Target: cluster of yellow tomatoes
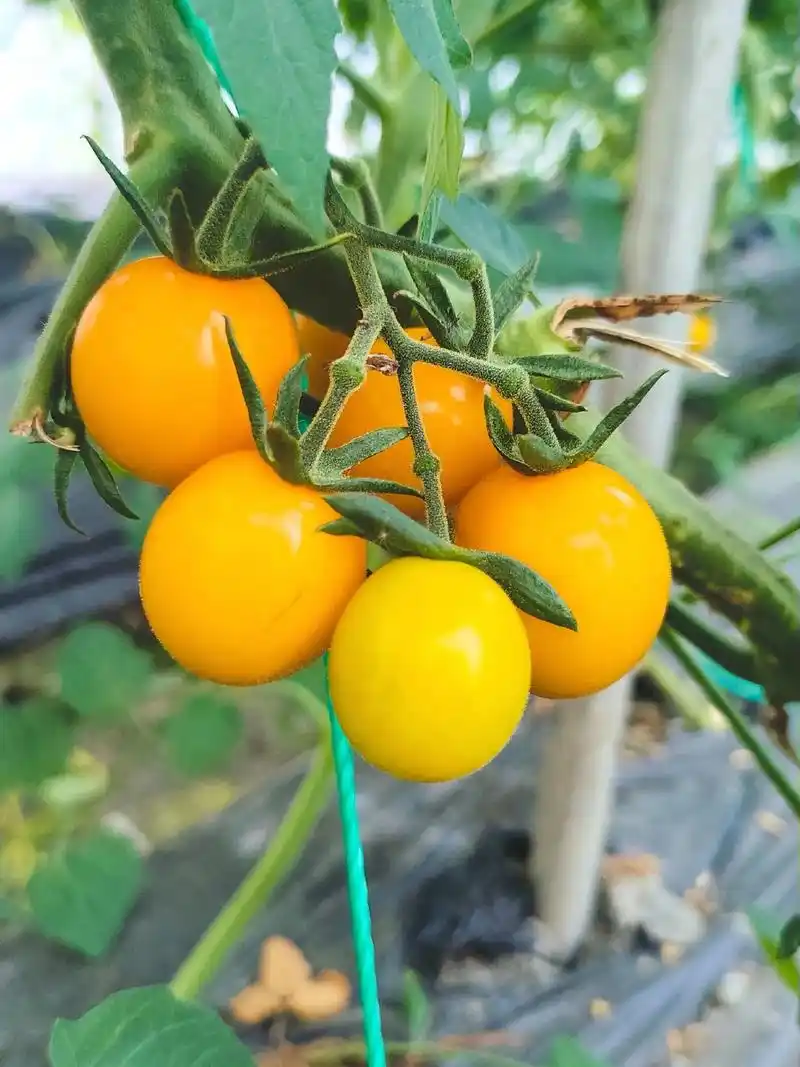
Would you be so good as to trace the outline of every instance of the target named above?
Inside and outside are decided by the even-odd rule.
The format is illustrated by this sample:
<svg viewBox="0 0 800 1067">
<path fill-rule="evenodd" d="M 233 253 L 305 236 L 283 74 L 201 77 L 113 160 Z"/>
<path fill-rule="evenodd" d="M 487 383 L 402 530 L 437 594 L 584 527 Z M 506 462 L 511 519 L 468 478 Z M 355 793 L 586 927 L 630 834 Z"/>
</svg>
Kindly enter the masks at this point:
<svg viewBox="0 0 800 1067">
<path fill-rule="evenodd" d="M 454 518 L 454 540 L 465 547 L 505 553 L 529 565 L 556 589 L 578 620 L 575 633 L 518 612 L 504 591 L 482 572 L 464 563 L 398 558 L 368 576 L 365 541 L 357 537 L 331 536 L 319 528 L 338 517 L 315 488 L 286 483 L 257 453 L 225 334 L 226 316 L 269 411 L 281 380 L 303 353 L 310 353 L 310 391 L 323 395 L 330 361 L 343 354 L 348 339 L 290 311 L 271 285 L 260 279 L 226 280 L 190 273 L 161 256 L 124 265 L 101 287 L 79 320 L 70 357 L 74 398 L 90 436 L 123 470 L 170 490 L 148 529 L 140 558 L 140 591 L 145 614 L 156 637 L 179 664 L 197 676 L 227 685 L 257 685 L 291 675 L 329 650 L 330 691 L 337 717 L 355 749 L 370 763 L 401 778 L 436 782 L 470 774 L 491 760 L 508 742 L 523 714 L 530 693 L 557 699 L 586 695 L 610 684 L 636 665 L 652 643 L 663 621 L 670 585 L 669 553 L 659 521 L 635 487 L 595 461 L 556 475 L 525 477 L 501 461 L 485 433 L 482 383 L 434 365 L 415 364 L 415 384 L 430 445 L 441 459 L 444 499 Z M 405 424 L 396 380 L 374 372 L 348 401 L 330 443 L 340 444 L 379 428 Z M 406 439 L 358 466 L 353 473 L 417 485 L 410 442 Z M 420 501 L 397 496 L 392 502 L 420 518 Z M 495 398 L 510 420 L 509 402 Z"/>
</svg>

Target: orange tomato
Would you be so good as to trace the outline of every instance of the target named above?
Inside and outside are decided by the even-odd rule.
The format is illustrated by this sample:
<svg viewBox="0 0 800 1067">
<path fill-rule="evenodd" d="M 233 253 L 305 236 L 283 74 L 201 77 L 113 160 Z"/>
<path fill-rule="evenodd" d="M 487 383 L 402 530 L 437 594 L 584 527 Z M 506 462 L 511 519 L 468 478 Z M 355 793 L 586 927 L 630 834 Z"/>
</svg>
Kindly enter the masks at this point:
<svg viewBox="0 0 800 1067">
<path fill-rule="evenodd" d="M 312 319 L 299 313 L 295 313 L 295 318 L 301 355 L 310 355 L 306 366 L 308 377 L 310 395 L 320 400 L 324 397 L 329 381 L 329 364 L 344 355 L 350 341 L 349 336 L 324 326 Z"/>
<path fill-rule="evenodd" d="M 672 581 L 669 550 L 661 525 L 646 500 L 624 477 L 597 462 L 588 462 L 578 467 L 550 475 L 525 476 L 504 465 L 487 475 L 463 498 L 455 517 L 455 540 L 465 547 L 505 553 L 525 563 L 551 584 L 576 616 L 577 633 L 523 614 L 531 651 L 531 692 L 552 699 L 577 698 L 606 688 L 636 666 L 654 642 L 665 616 Z"/>
<path fill-rule="evenodd" d="M 156 638 L 179 664 L 198 677 L 222 684 L 242 686 L 269 682 L 290 675 L 325 652 L 342 610 L 366 577 L 366 544 L 360 538 L 331 536 L 318 529 L 337 515 L 314 489 L 284 483 L 255 451 L 241 451 L 216 458 L 189 476 L 162 503 L 150 524 L 143 544 L 140 566 L 140 594 L 145 614 Z"/>
<path fill-rule="evenodd" d="M 417 362 L 414 367 L 414 379 L 423 422 L 431 448 L 440 457 L 443 494 L 447 507 L 455 505 L 472 485 L 501 461 L 488 436 L 485 424 L 483 401 L 487 386 L 483 383 L 452 370 Z M 406 422 L 397 378 L 370 371 L 363 386 L 349 398 L 330 439 L 331 446 L 338 446 L 377 428 L 404 426 Z M 351 473 L 355 476 L 388 479 L 421 489 L 421 482 L 413 471 L 413 450 L 410 440 L 406 439 L 355 467 Z M 425 513 L 422 501 L 414 498 L 389 495 L 391 502 L 408 514 L 419 518 Z M 412 338 L 436 346 L 433 336 L 423 327 L 411 327 L 406 331 Z M 512 403 L 492 394 L 510 424 L 512 416 Z M 371 349 L 374 354 L 391 354 L 388 346 L 380 339 Z"/>
<path fill-rule="evenodd" d="M 223 280 L 186 271 L 165 257 L 155 256 L 123 265 L 100 288 L 81 315 L 71 353 L 71 379 L 76 403 L 90 435 L 115 463 L 143 480 L 170 488 L 213 457 L 253 445 L 248 417 L 225 334 L 224 315 L 230 319 L 235 337 L 268 408 L 273 405 L 281 379 L 299 358 L 297 336 L 290 311 L 276 291 L 261 279 Z"/>
</svg>

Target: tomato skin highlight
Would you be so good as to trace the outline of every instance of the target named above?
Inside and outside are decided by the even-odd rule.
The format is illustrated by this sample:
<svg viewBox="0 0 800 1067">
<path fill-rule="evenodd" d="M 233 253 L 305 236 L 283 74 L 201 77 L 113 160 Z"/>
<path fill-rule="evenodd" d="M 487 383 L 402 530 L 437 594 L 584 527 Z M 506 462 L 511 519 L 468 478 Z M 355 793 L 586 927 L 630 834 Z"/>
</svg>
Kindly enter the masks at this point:
<svg viewBox="0 0 800 1067">
<path fill-rule="evenodd" d="M 455 371 L 417 361 L 414 366 L 413 375 L 423 422 L 431 449 L 440 458 L 443 495 L 447 507 L 453 507 L 471 486 L 488 471 L 498 466 L 501 460 L 490 440 L 485 426 L 484 397 L 489 388 L 485 384 Z M 397 378 L 369 370 L 365 384 L 349 397 L 330 438 L 331 446 L 339 446 L 374 429 L 407 425 Z M 422 482 L 413 472 L 414 453 L 410 440 L 406 439 L 353 468 L 352 474 L 359 477 L 388 479 L 421 489 Z M 424 517 L 424 503 L 419 499 L 388 494 L 386 498 L 402 511 L 416 518 Z M 416 340 L 435 346 L 436 342 L 424 327 L 409 327 L 406 332 Z M 510 425 L 512 417 L 512 404 L 492 391 L 492 395 Z M 380 339 L 371 349 L 371 353 L 389 355 L 391 349 Z"/>
<path fill-rule="evenodd" d="M 157 639 L 180 665 L 199 678 L 234 686 L 257 685 L 285 677 L 318 658 L 326 649 L 341 611 L 366 577 L 366 544 L 360 538 L 331 536 L 318 528 L 337 517 L 321 496 L 311 489 L 283 482 L 255 451 L 243 451 L 216 458 L 188 477 L 162 502 L 146 534 L 141 554 L 139 586 L 144 612 Z"/>
<path fill-rule="evenodd" d="M 525 476 L 505 465 L 490 473 L 465 496 L 455 515 L 455 541 L 466 547 L 505 553 L 527 564 L 551 584 L 576 616 L 577 633 L 522 614 L 531 648 L 531 691 L 539 696 L 554 699 L 578 698 L 606 688 L 637 666 L 653 643 L 664 620 L 672 578 L 669 550 L 661 525 L 644 497 L 623 476 L 596 462 L 589 462 L 558 474 Z"/>
<path fill-rule="evenodd" d="M 354 749 L 371 765 L 400 779 L 423 782 L 441 782 L 469 775 L 484 766 L 506 746 L 523 716 L 528 699 L 530 656 L 524 626 L 516 609 L 502 589 L 483 573 L 464 563 L 406 557 L 390 561 L 367 579 L 345 608 L 333 635 L 329 656 L 330 693 L 337 718 Z"/>
<path fill-rule="evenodd" d="M 261 279 L 225 280 L 188 272 L 161 255 L 136 260 L 119 268 L 99 289 L 80 316 L 69 361 L 75 401 L 89 433 L 104 452 L 121 467 L 142 480 L 170 488 L 215 456 L 254 446 L 245 405 L 226 338 L 224 316 L 229 318 L 238 344 L 269 410 L 273 405 L 281 379 L 300 357 L 292 314 L 277 292 Z"/>
<path fill-rule="evenodd" d="M 329 364 L 344 355 L 351 338 L 342 333 L 333 330 L 300 313 L 294 313 L 301 355 L 308 355 L 307 371 L 310 395 L 321 401 L 329 385 Z"/>
</svg>

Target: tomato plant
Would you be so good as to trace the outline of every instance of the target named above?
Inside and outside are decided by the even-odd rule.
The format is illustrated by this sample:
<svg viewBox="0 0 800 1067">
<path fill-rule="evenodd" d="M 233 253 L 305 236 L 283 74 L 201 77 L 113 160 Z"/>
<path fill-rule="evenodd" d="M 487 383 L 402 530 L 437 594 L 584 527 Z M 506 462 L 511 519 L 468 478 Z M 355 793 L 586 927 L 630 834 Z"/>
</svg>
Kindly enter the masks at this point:
<svg viewBox="0 0 800 1067">
<path fill-rule="evenodd" d="M 229 685 L 254 685 L 285 677 L 314 660 L 326 649 L 339 613 L 366 576 L 366 545 L 357 537 L 333 538 L 318 530 L 319 526 L 337 516 L 314 490 L 284 483 L 255 451 L 241 451 L 218 457 L 194 472 L 170 494 L 156 513 L 143 543 L 140 570 L 140 590 L 144 611 L 156 637 L 179 664 L 201 678 Z"/>
<path fill-rule="evenodd" d="M 254 278 L 226 280 L 189 272 L 161 255 L 132 262 L 116 270 L 89 302 L 78 323 L 71 355 L 71 377 L 75 400 L 88 432 L 114 462 L 143 480 L 170 488 L 214 456 L 252 446 L 247 411 L 230 357 L 223 317 L 229 318 L 253 376 L 267 404 L 273 404 L 281 378 L 298 359 L 298 344 L 292 317 L 283 300 L 267 282 Z"/>
<path fill-rule="evenodd" d="M 405 557 L 386 564 L 366 581 L 344 610 L 332 638 L 329 660 L 331 696 L 339 723 L 356 751 L 369 763 L 397 777 L 422 782 L 446 781 L 473 773 L 493 759 L 513 735 L 526 707 L 530 667 L 526 635 L 517 609 L 494 581 L 465 563 Z"/>
<path fill-rule="evenodd" d="M 440 459 L 443 498 L 446 506 L 453 506 L 482 475 L 499 464 L 500 460 L 487 434 L 484 413 L 484 397 L 489 389 L 483 382 L 444 367 L 418 362 L 413 371 L 415 389 L 429 446 Z M 350 396 L 331 435 L 331 444 L 339 445 L 376 429 L 401 425 L 407 421 L 396 376 L 371 371 L 362 387 Z M 361 463 L 351 473 L 360 477 L 383 478 L 420 488 L 421 483 L 413 470 L 415 456 L 412 442 L 407 439 Z M 392 504 L 417 518 L 424 513 L 424 504 L 416 499 L 391 496 Z M 406 332 L 414 339 L 436 347 L 436 343 L 428 330 L 422 327 L 409 327 Z M 371 353 L 391 355 L 391 350 L 382 339 L 371 347 Z M 511 404 L 495 395 L 494 399 L 510 419 Z"/>
<path fill-rule="evenodd" d="M 489 474 L 468 493 L 456 512 L 456 541 L 466 546 L 506 553 L 526 563 L 548 581 L 569 605 L 578 623 L 576 633 L 529 616 L 523 616 L 531 648 L 531 689 L 537 695 L 557 699 L 575 698 L 604 689 L 637 665 L 656 638 L 666 613 L 671 581 L 669 549 L 661 526 L 647 501 L 625 478 L 599 463 L 589 462 L 553 475 L 524 476 L 506 465 Z"/>
</svg>

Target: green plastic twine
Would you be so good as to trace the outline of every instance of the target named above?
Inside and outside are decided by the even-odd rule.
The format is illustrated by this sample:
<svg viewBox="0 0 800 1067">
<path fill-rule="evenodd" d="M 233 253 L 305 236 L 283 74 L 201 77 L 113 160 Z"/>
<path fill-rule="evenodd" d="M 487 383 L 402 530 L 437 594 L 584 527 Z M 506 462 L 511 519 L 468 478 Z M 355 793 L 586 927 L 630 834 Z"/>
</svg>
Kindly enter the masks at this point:
<svg viewBox="0 0 800 1067">
<path fill-rule="evenodd" d="M 368 889 L 356 802 L 355 771 L 352 750 L 337 720 L 327 687 L 327 653 L 325 657 L 326 699 L 331 728 L 331 738 L 343 840 L 354 952 L 362 1008 L 367 1067 L 385 1067 L 386 1061 L 369 902 Z"/>
</svg>

